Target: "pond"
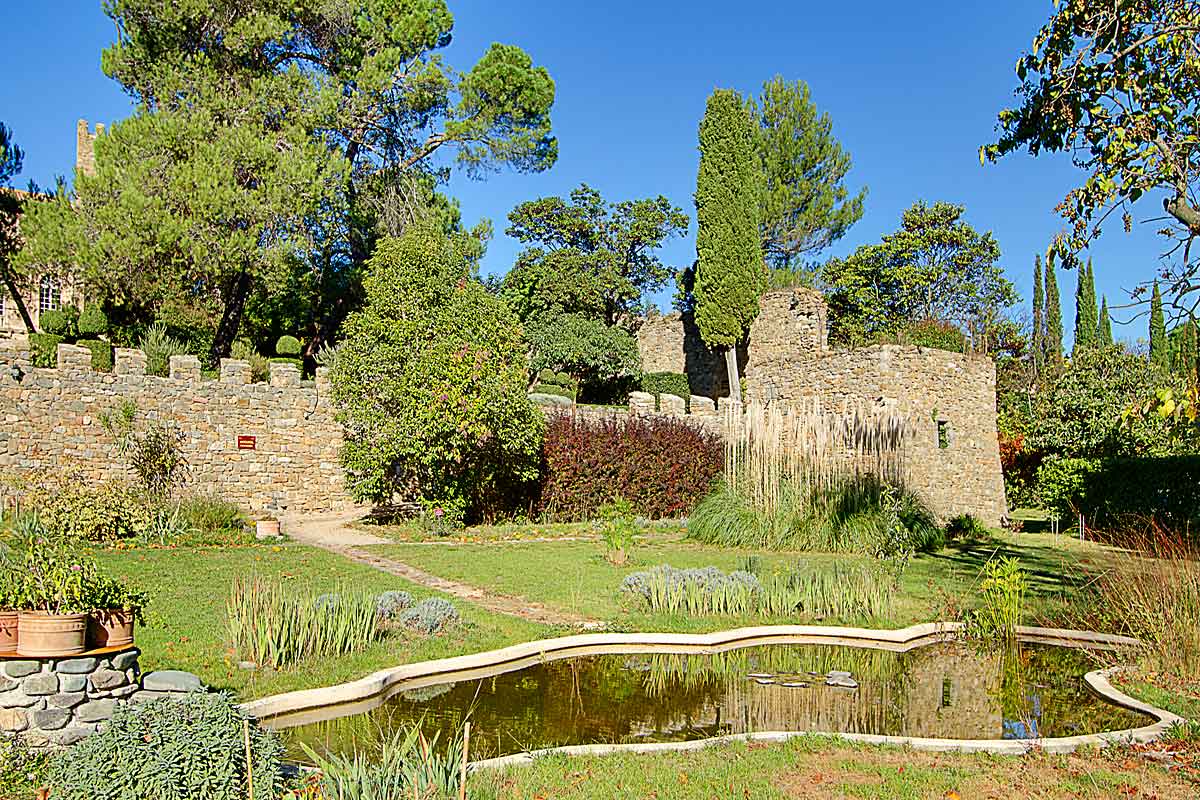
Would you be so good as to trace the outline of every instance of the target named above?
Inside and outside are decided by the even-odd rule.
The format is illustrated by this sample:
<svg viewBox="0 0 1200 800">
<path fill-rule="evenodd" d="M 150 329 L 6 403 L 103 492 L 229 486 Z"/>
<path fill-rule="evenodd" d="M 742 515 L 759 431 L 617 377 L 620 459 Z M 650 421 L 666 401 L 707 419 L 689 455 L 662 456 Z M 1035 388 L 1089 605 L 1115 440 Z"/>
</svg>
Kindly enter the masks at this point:
<svg viewBox="0 0 1200 800">
<path fill-rule="evenodd" d="M 371 749 L 398 727 L 418 724 L 444 742 L 459 731 L 468 716 L 472 723 L 471 754 L 472 760 L 549 747 L 578 744 L 682 741 L 758 731 L 809 731 L 966 739 L 1016 739 L 1058 737 L 1139 727 L 1153 720 L 1106 702 L 1087 688 L 1082 676 L 1097 665 L 1087 651 L 1026 643 L 999 652 L 961 643 L 941 643 L 902 653 L 842 646 L 782 645 L 755 646 L 707 655 L 678 654 L 608 655 L 567 658 L 482 677 L 405 689 L 369 711 L 351 714 L 334 706 L 321 711 L 325 719 L 284 730 L 291 756 L 302 759 L 299 741 L 325 753 Z"/>
</svg>

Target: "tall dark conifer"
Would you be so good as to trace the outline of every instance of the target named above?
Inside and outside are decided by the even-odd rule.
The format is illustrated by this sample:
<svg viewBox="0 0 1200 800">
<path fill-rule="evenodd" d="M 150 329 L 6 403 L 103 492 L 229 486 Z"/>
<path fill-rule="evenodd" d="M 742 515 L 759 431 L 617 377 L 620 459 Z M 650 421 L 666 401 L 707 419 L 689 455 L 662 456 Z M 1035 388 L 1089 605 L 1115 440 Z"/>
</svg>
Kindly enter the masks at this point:
<svg viewBox="0 0 1200 800">
<path fill-rule="evenodd" d="M 1076 311 L 1073 350 L 1073 354 L 1079 353 L 1088 348 L 1095 346 L 1097 342 L 1098 320 L 1092 264 L 1090 260 L 1079 268 L 1076 295 Z"/>
<path fill-rule="evenodd" d="M 1045 274 L 1046 331 L 1043 350 L 1045 354 L 1045 364 L 1050 365 L 1055 365 L 1061 362 L 1063 354 L 1063 328 L 1061 302 L 1054 264 L 1052 260 L 1048 259 Z"/>
<path fill-rule="evenodd" d="M 1154 282 L 1151 303 L 1149 330 L 1150 351 L 1149 355 L 1151 362 L 1157 365 L 1165 371 L 1170 368 L 1170 350 L 1165 322 L 1161 293 L 1157 281 Z"/>
<path fill-rule="evenodd" d="M 1031 349 L 1035 366 L 1039 366 L 1044 361 L 1045 337 L 1045 297 L 1040 253 L 1035 258 L 1033 278 L 1033 308 Z"/>
<path fill-rule="evenodd" d="M 1106 297 L 1102 299 L 1097 336 L 1097 344 L 1102 347 L 1107 347 L 1114 344 L 1111 322 Z"/>
</svg>

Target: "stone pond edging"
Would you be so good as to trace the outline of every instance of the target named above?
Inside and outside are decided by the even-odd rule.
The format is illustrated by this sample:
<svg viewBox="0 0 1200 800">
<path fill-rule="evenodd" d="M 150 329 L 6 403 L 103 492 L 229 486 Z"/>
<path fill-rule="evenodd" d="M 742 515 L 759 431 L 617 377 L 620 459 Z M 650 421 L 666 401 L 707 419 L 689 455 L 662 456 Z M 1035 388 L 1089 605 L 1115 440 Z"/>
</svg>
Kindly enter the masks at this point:
<svg viewBox="0 0 1200 800">
<path fill-rule="evenodd" d="M 529 642 L 486 652 L 393 667 L 352 682 L 329 687 L 291 692 L 244 703 L 241 709 L 266 722 L 286 720 L 288 727 L 318 720 L 331 705 L 348 714 L 371 710 L 399 691 L 443 682 L 450 674 L 460 681 L 507 672 L 545 661 L 581 656 L 620 653 L 713 653 L 765 644 L 812 644 L 837 645 L 905 652 L 922 646 L 956 638 L 964 631 L 962 623 L 923 623 L 894 631 L 825 626 L 760 626 L 703 634 L 641 633 L 605 633 L 583 634 Z M 1084 678 L 1090 689 L 1109 702 L 1150 716 L 1156 722 L 1139 728 L 1078 736 L 1024 740 L 968 740 L 800 731 L 760 732 L 684 742 L 581 745 L 547 749 L 473 762 L 474 769 L 526 764 L 548 754 L 591 755 L 625 752 L 646 753 L 697 749 L 727 741 L 784 741 L 793 737 L 822 735 L 871 744 L 896 745 L 937 752 L 981 752 L 1016 755 L 1035 749 L 1064 754 L 1083 746 L 1103 747 L 1120 742 L 1152 742 L 1183 718 L 1132 698 L 1116 689 L 1109 680 L 1121 667 L 1089 672 Z M 1022 626 L 1017 629 L 1021 641 L 1098 649 L 1114 649 L 1138 644 L 1134 638 L 1093 632 Z"/>
</svg>

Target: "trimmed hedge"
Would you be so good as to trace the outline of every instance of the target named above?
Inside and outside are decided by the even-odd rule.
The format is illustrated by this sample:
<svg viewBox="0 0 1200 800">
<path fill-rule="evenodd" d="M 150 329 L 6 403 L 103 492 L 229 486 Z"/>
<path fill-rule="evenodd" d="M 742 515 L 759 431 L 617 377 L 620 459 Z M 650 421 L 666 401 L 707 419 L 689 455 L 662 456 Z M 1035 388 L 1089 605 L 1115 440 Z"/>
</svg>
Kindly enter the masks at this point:
<svg viewBox="0 0 1200 800">
<path fill-rule="evenodd" d="M 601 507 L 620 497 L 629 502 L 636 514 L 653 519 L 688 515 L 710 490 L 723 468 L 723 445 L 719 434 L 700 429 L 680 419 L 637 416 L 590 421 L 573 415 L 553 415 L 548 421 L 543 447 L 544 464 L 538 509 L 550 520 L 575 521 L 595 518 Z"/>
<path fill-rule="evenodd" d="M 61 309 L 43 311 L 39 314 L 38 323 L 44 333 L 65 337 L 71 334 L 72 324 L 67 312 Z"/>
<path fill-rule="evenodd" d="M 555 384 L 537 383 L 529 390 L 529 394 L 535 394 L 554 395 L 564 397 L 574 401 L 575 399 L 575 393 L 569 389 Z"/>
<path fill-rule="evenodd" d="M 285 357 L 295 357 L 300 355 L 301 351 L 301 343 L 295 336 L 285 335 L 278 338 L 276 345 L 276 352 L 278 356 Z"/>
<path fill-rule="evenodd" d="M 94 304 L 89 304 L 84 309 L 77 322 L 78 335 L 85 337 L 94 337 L 107 334 L 109 326 L 108 319 L 100 307 Z"/>
<path fill-rule="evenodd" d="M 1177 529 L 1194 528 L 1200 521 L 1200 455 L 1153 458 L 1074 459 L 1053 457 L 1045 460 L 1037 472 L 1038 497 L 1047 509 L 1070 515 L 1083 513 L 1091 525 L 1100 526 L 1119 523 L 1127 517 L 1153 517 L 1164 526 Z"/>
<path fill-rule="evenodd" d="M 656 399 L 656 408 L 659 403 L 660 394 L 671 394 L 682 398 L 685 402 L 685 406 L 690 412 L 690 385 L 686 374 L 670 372 L 654 372 L 643 375 L 640 382 L 641 391 L 653 394 Z"/>
<path fill-rule="evenodd" d="M 112 345 L 108 342 L 100 340 L 80 340 L 75 343 L 81 347 L 87 347 L 91 352 L 91 365 L 94 370 L 102 372 L 111 372 L 114 365 L 114 354 Z"/>
<path fill-rule="evenodd" d="M 57 345 L 65 341 L 64 336 L 48 333 L 36 333 L 28 335 L 31 351 L 31 358 L 33 366 L 54 368 L 57 364 Z"/>
</svg>

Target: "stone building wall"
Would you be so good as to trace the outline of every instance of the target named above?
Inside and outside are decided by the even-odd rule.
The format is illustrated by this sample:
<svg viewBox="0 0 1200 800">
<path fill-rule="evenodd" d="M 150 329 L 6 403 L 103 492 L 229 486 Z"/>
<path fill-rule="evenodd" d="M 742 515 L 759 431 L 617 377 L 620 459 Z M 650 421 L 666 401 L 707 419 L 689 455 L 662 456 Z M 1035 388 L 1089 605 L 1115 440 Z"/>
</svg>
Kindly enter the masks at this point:
<svg viewBox="0 0 1200 800">
<path fill-rule="evenodd" d="M 60 344 L 57 369 L 31 368 L 27 350 L 0 349 L 0 470 L 76 469 L 89 481 L 130 477 L 99 417 L 117 411 L 125 399 L 135 402 L 139 418 L 174 424 L 184 435 L 182 450 L 188 464 L 188 485 L 201 492 L 212 491 L 254 513 L 277 515 L 343 510 L 354 505 L 346 492 L 338 455 L 343 434 L 329 402 L 330 388 L 325 371 L 319 370 L 315 381 L 301 382 L 299 372 L 292 365 L 272 364 L 269 383 L 250 383 L 249 363 L 224 359 L 218 379 L 201 379 L 199 361 L 191 355 L 171 358 L 171 378 L 145 376 L 145 356 L 138 350 L 117 349 L 113 373 L 93 372 L 88 349 Z M 12 363 L 18 367 L 20 381 L 13 376 Z"/>
<path fill-rule="evenodd" d="M 990 358 L 912 346 L 885 345 L 843 350 L 830 349 L 827 336 L 827 307 L 819 291 L 796 289 L 765 294 L 740 360 L 746 400 L 839 411 L 856 405 L 890 404 L 909 419 L 914 435 L 908 462 L 911 483 L 943 518 L 970 512 L 990 524 L 998 524 L 1007 514 L 996 427 L 995 368 Z M 677 372 L 682 363 L 705 368 L 703 359 L 688 356 L 684 320 L 676 314 L 647 322 L 652 331 L 638 338 L 644 362 Z M 707 394 L 696 387 L 727 386 L 720 361 L 713 376 L 688 374 L 693 394 Z M 729 397 L 726 392 L 711 397 Z"/>
</svg>

